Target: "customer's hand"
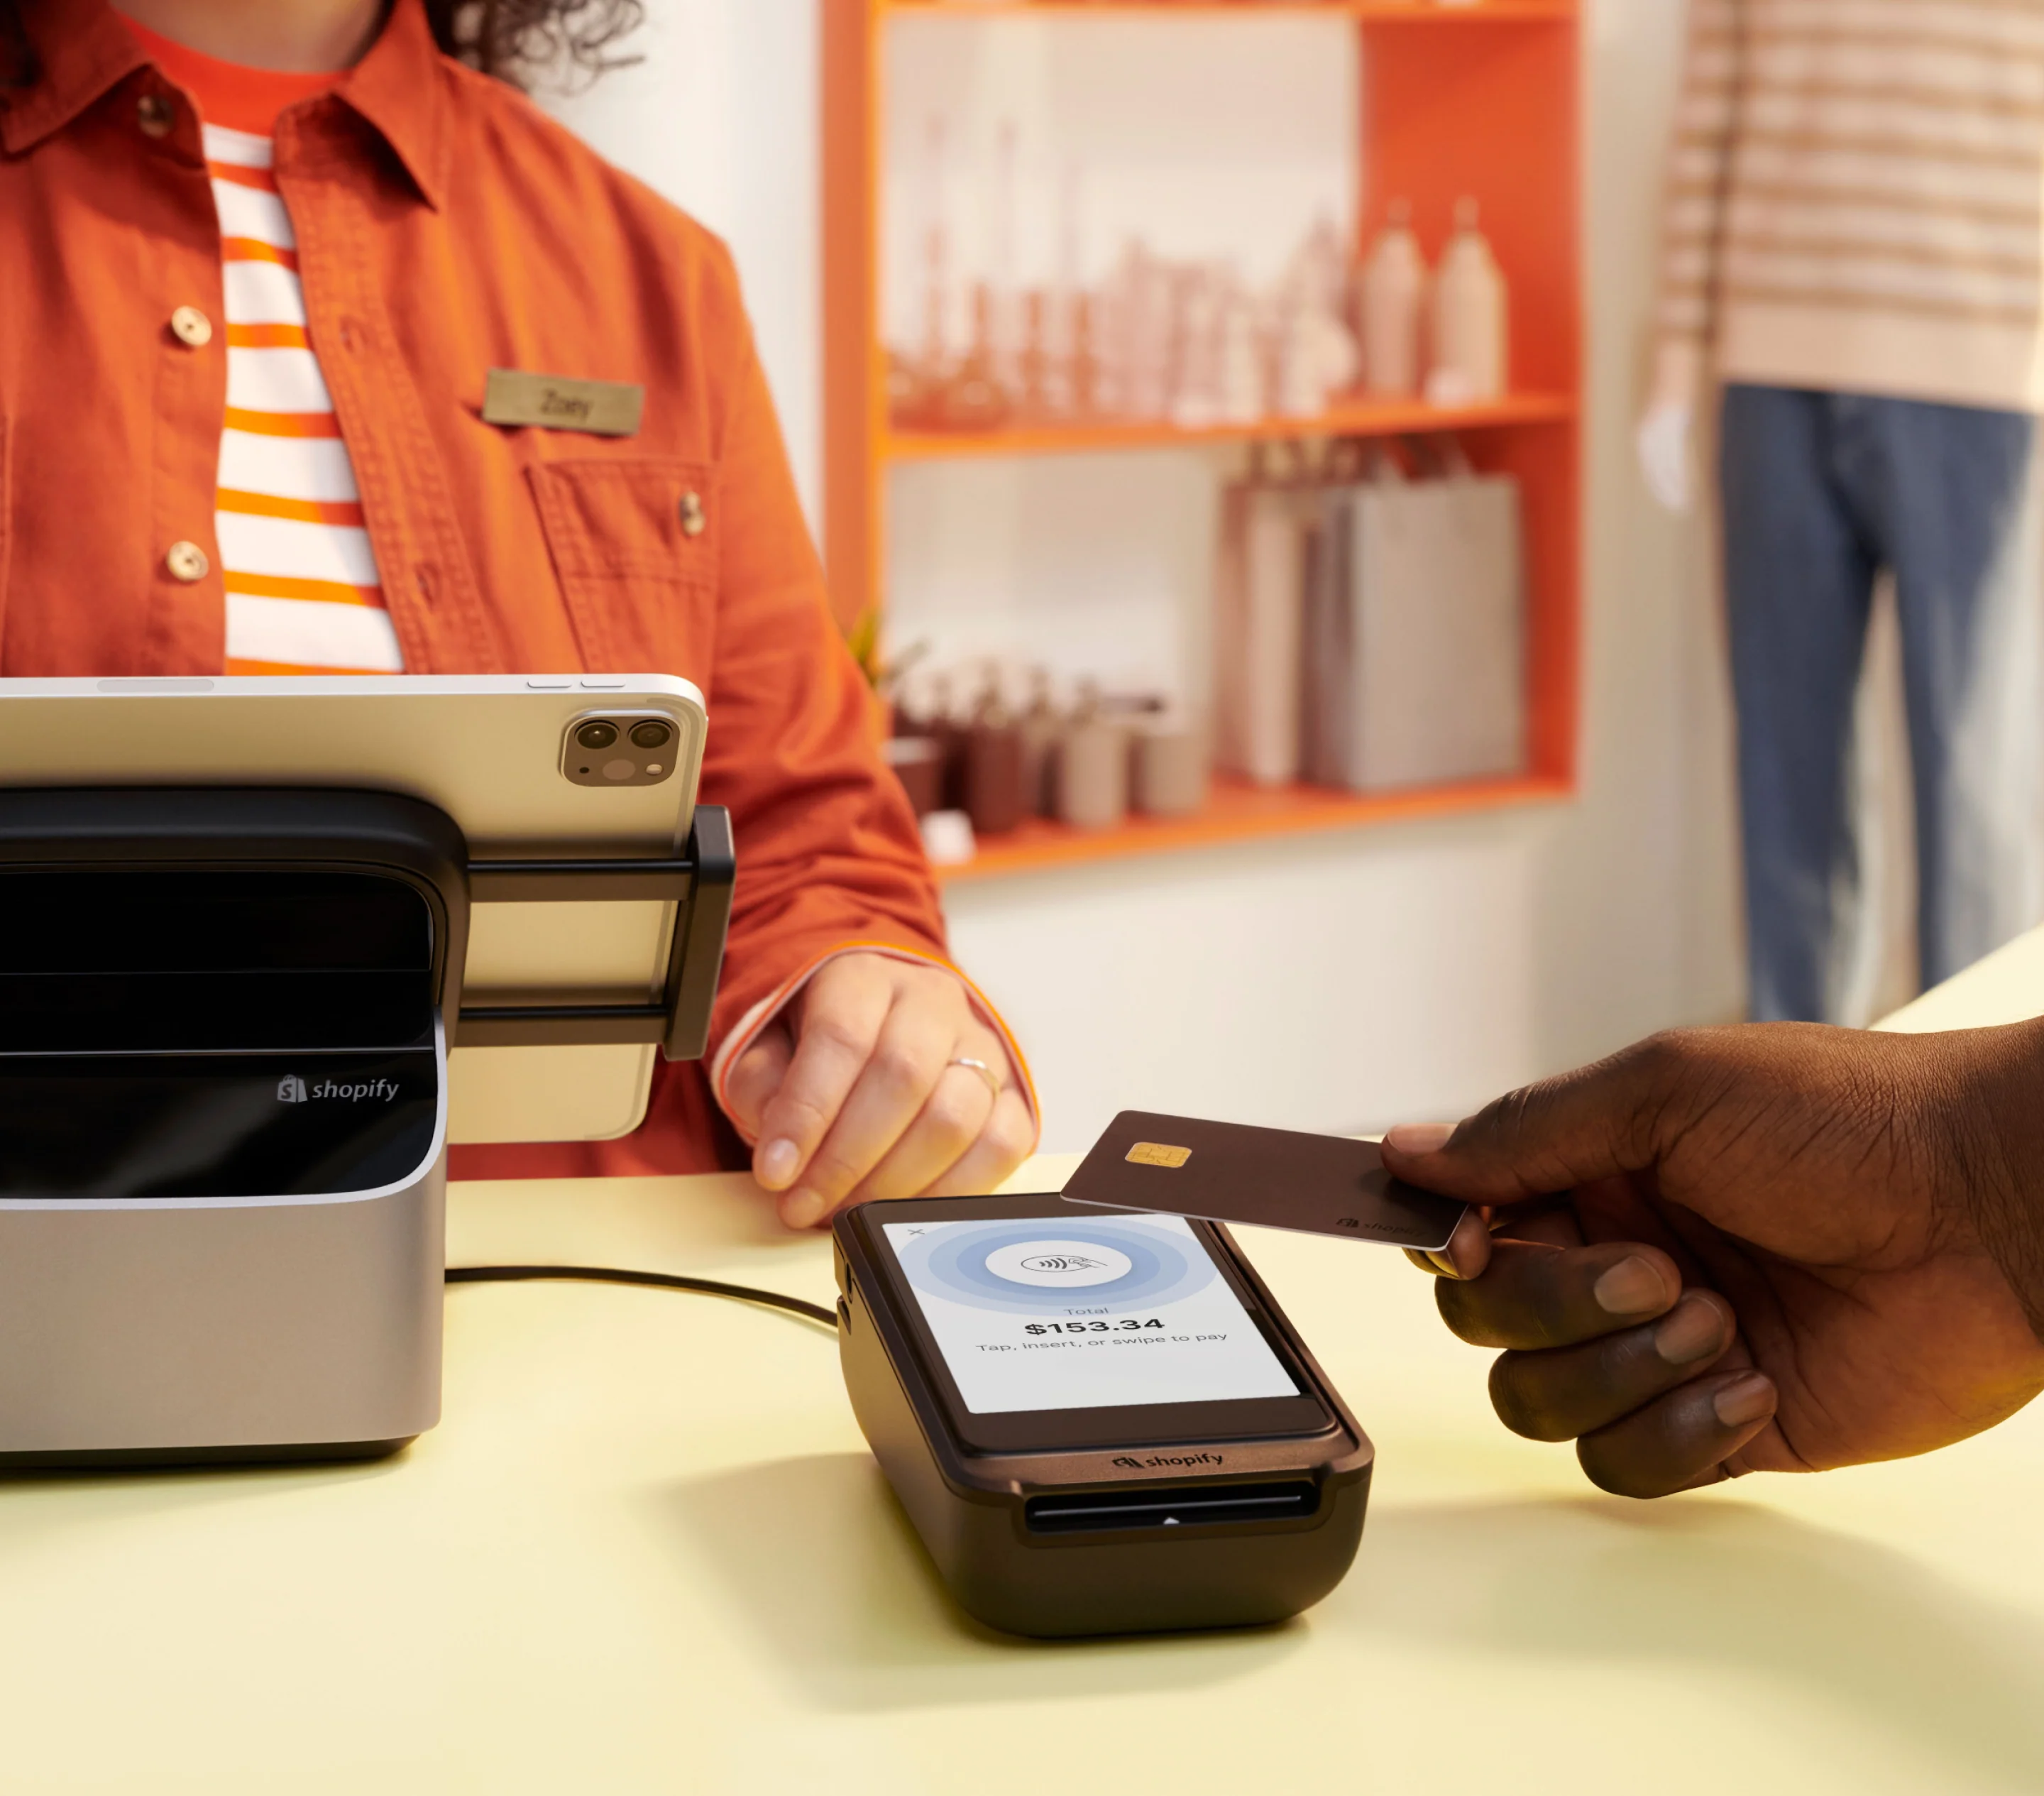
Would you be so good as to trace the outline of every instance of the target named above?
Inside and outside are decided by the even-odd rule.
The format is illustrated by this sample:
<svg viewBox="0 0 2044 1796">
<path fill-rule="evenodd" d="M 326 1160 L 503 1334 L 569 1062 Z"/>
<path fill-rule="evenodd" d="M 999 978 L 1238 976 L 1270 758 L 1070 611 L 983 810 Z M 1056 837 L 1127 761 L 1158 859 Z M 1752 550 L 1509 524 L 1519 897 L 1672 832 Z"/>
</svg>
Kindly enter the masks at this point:
<svg viewBox="0 0 2044 1796">
<path fill-rule="evenodd" d="M 1655 1037 L 1605 1062 L 1508 1096 L 1456 1128 L 1406 1127 L 1385 1137 L 1385 1161 L 1399 1177 L 1490 1210 L 1489 1231 L 1473 1216 L 1435 1263 L 1443 1316 L 1466 1340 L 1506 1349 L 1491 1375 L 1493 1402 L 1508 1428 L 1538 1440 L 1575 1440 L 1585 1471 L 1608 1491 L 1652 1497 L 1757 1470 L 1807 1471 L 1920 1453 L 1985 1429 L 2029 1402 L 2044 1380 L 2044 1024 L 1946 1035 L 1894 1036 L 1789 1024 L 1689 1032 Z"/>
<path fill-rule="evenodd" d="M 992 1190 L 1021 1163 L 1034 1144 L 1034 1124 L 1002 1040 L 974 1015 L 959 979 L 939 967 L 861 952 L 831 960 L 735 1063 L 726 1086 L 733 1114 L 755 1138 L 754 1175 L 766 1190 L 779 1194 L 779 1214 L 791 1228 L 813 1227 L 848 1202 L 923 1195 L 976 1194 Z M 997 1098 L 986 1079 L 959 1059 L 978 1060 L 1000 1079 Z"/>
</svg>

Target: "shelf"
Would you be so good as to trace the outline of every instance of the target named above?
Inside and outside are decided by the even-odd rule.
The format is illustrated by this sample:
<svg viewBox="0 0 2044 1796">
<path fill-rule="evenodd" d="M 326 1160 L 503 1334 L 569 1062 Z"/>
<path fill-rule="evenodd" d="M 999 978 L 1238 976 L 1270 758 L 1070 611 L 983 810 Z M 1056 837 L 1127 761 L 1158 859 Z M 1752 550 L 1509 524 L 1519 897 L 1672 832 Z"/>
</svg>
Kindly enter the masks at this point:
<svg viewBox="0 0 2044 1796">
<path fill-rule="evenodd" d="M 893 16 L 987 17 L 1050 13 L 1120 17 L 1159 17 L 1166 13 L 1251 17 L 1317 15 L 1351 17 L 1368 23 L 1485 23 L 1576 20 L 1581 13 L 1578 0 L 1472 0 L 1469 4 L 1443 5 L 1438 0 L 878 0 L 877 10 Z"/>
<path fill-rule="evenodd" d="M 1179 818 L 1132 817 L 1116 829 L 1089 833 L 1046 821 L 1033 821 L 1012 833 L 984 840 L 974 862 L 937 869 L 941 881 L 951 884 L 1258 839 L 1327 832 L 1365 825 L 1564 801 L 1573 794 L 1570 780 L 1550 775 L 1527 775 L 1398 792 L 1364 794 L 1314 786 L 1258 787 L 1238 779 L 1216 776 L 1208 805 L 1197 815 Z"/>
<path fill-rule="evenodd" d="M 1188 428 L 1159 420 L 1085 425 L 1021 425 L 984 432 L 889 429 L 880 437 L 879 451 L 886 460 L 907 461 L 978 457 L 1051 455 L 1329 437 L 1391 436 L 1459 431 L 1567 421 L 1576 414 L 1576 400 L 1566 394 L 1527 394 L 1479 405 L 1447 408 L 1418 402 L 1352 402 L 1310 417 L 1270 417 L 1249 422 Z"/>
<path fill-rule="evenodd" d="M 1304 786 L 1265 790 L 1224 780 L 1200 814 L 1184 819 L 1135 818 L 1112 830 L 1085 833 L 1042 821 L 983 843 L 974 862 L 939 874 L 952 886 L 1147 855 L 1567 801 L 1575 793 L 1581 662 L 1581 117 L 1579 38 L 1586 0 L 818 0 L 824 30 L 824 544 L 834 613 L 848 633 L 886 617 L 893 563 L 889 532 L 903 525 L 896 465 L 1206 449 L 1251 444 L 1462 433 L 1473 465 L 1518 483 L 1524 528 L 1528 773 L 1521 777 L 1370 796 Z M 1220 50 L 1231 71 L 1258 37 L 1249 21 L 1324 19 L 1332 33 L 1325 47 L 1354 63 L 1356 187 L 1372 197 L 1348 223 L 1364 243 L 1381 229 L 1389 195 L 1407 199 L 1430 252 L 1462 198 L 1474 197 L 1512 287 L 1512 363 L 1527 389 L 1495 403 L 1457 408 L 1347 400 L 1317 416 L 1188 428 L 1156 420 L 1022 420 L 986 432 L 897 426 L 889 419 L 882 264 L 890 101 L 912 92 L 919 58 L 978 53 L 950 26 L 975 18 L 1005 29 L 1034 15 L 1062 33 L 1087 17 L 1115 21 L 1097 43 L 1103 64 L 1144 69 L 1169 46 L 1148 28 L 1181 25 L 1197 39 L 1187 67 Z M 1243 103 L 1264 106 L 1273 97 L 1252 64 L 1239 75 Z M 1207 81 L 1185 104 L 1231 104 L 1227 84 Z M 1037 76 L 1023 69 L 999 88 L 1011 105 Z M 1136 156 L 1141 147 L 1124 131 L 1113 155 Z M 942 25 L 893 29 L 918 14 Z M 1045 117 L 1062 113 L 1045 88 Z"/>
</svg>

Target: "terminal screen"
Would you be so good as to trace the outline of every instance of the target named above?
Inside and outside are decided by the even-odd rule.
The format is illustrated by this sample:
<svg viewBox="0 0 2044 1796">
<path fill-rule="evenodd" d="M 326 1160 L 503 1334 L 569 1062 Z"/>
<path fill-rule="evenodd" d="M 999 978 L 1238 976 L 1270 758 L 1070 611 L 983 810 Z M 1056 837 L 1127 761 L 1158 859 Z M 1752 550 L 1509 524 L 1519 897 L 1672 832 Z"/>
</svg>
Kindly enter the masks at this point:
<svg viewBox="0 0 2044 1796">
<path fill-rule="evenodd" d="M 1054 1218 L 893 1223 L 882 1226 L 968 1409 L 977 1414 L 1295 1397 L 1299 1389 L 1191 1227 L 1177 1217 L 1132 1217 L 1101 1221 Z"/>
</svg>

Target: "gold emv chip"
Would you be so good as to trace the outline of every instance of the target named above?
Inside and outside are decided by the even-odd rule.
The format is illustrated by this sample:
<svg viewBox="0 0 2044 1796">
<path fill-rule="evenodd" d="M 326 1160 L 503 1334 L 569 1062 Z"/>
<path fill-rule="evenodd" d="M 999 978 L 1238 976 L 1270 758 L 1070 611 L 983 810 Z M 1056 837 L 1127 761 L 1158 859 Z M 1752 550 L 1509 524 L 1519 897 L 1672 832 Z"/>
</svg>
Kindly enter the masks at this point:
<svg viewBox="0 0 2044 1796">
<path fill-rule="evenodd" d="M 1147 1142 L 1138 1142 L 1130 1148 L 1125 1157 L 1128 1163 L 1176 1169 L 1184 1166 L 1191 1157 L 1191 1150 L 1185 1147 Z"/>
</svg>

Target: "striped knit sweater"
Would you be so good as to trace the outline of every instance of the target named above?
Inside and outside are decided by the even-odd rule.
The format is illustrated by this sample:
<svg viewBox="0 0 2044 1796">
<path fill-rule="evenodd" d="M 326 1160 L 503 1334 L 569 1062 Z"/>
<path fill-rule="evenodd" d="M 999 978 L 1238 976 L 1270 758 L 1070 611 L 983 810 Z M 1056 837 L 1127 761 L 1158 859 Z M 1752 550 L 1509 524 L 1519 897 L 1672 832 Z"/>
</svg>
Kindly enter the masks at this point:
<svg viewBox="0 0 2044 1796">
<path fill-rule="evenodd" d="M 1692 0 L 1691 40 L 1676 129 L 1659 323 L 1664 345 L 1698 347 L 1726 380 L 1896 395 L 2011 410 L 2044 410 L 2044 342 L 2040 342 L 2040 225 L 2044 224 L 2044 0 Z"/>
</svg>

